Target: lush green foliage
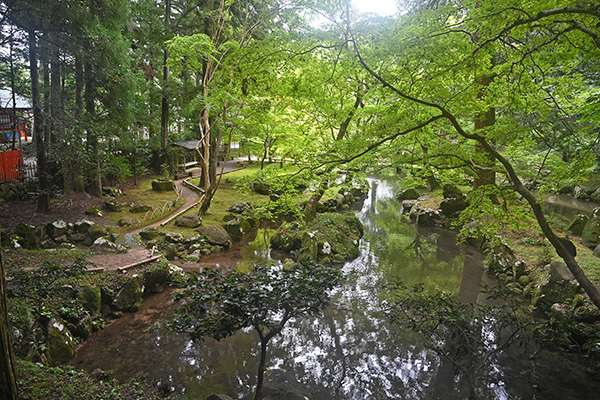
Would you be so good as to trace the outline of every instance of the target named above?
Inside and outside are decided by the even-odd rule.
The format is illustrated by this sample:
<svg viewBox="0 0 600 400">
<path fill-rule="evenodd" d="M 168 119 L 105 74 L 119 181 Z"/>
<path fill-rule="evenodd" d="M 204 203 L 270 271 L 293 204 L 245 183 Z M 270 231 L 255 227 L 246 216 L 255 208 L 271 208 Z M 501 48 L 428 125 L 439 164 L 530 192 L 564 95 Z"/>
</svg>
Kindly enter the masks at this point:
<svg viewBox="0 0 600 400">
<path fill-rule="evenodd" d="M 308 267 L 288 270 L 275 267 L 263 267 L 257 266 L 254 272 L 246 273 L 235 272 L 224 274 L 212 269 L 204 269 L 197 273 L 193 273 L 189 279 L 180 283 L 187 288 L 176 296 L 182 303 L 176 310 L 174 319 L 170 327 L 176 330 L 189 333 L 193 338 L 202 340 L 207 337 L 222 339 L 245 327 L 251 327 L 264 334 L 273 330 L 280 331 L 289 319 L 317 313 L 329 303 L 328 291 L 335 287 L 341 280 L 341 272 L 337 269 L 329 267 Z"/>
</svg>

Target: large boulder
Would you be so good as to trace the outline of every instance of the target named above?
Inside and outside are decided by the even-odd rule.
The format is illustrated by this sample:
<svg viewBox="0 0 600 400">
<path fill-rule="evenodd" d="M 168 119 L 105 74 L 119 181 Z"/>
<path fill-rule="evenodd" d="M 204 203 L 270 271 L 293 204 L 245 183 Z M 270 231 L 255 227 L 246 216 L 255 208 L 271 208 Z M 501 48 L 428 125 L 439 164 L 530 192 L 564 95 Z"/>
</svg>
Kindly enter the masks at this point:
<svg viewBox="0 0 600 400">
<path fill-rule="evenodd" d="M 220 226 L 213 225 L 213 226 L 202 227 L 198 230 L 199 234 L 205 238 L 207 242 L 214 245 L 223 246 L 229 246 L 231 243 L 231 238 L 227 232 L 224 227 Z"/>
<path fill-rule="evenodd" d="M 452 184 L 445 184 L 443 187 L 443 195 L 444 199 L 453 198 L 457 198 L 465 196 L 462 192 L 456 185 Z"/>
<path fill-rule="evenodd" d="M 583 230 L 582 235 L 582 240 L 584 244 L 591 248 L 595 248 L 600 242 L 600 208 L 593 209 L 593 211 Z"/>
<path fill-rule="evenodd" d="M 158 179 L 151 182 L 152 188 L 155 191 L 170 191 L 174 189 L 175 188 L 175 184 L 172 180 L 166 179 Z"/>
<path fill-rule="evenodd" d="M 535 306 L 547 311 L 556 303 L 564 303 L 568 300 L 573 299 L 579 290 L 579 286 L 576 280 L 563 262 L 555 261 L 546 266 L 542 274 L 537 281 L 532 294 L 532 302 Z"/>
<path fill-rule="evenodd" d="M 175 225 L 179 227 L 194 228 L 201 226 L 202 222 L 202 218 L 199 216 L 194 214 L 192 215 L 185 215 L 181 217 L 176 219 L 175 224 Z"/>
<path fill-rule="evenodd" d="M 417 224 L 424 226 L 435 226 L 437 222 L 442 218 L 438 211 L 436 211 L 430 208 L 425 208 L 423 209 L 419 209 L 417 216 Z"/>
<path fill-rule="evenodd" d="M 587 223 L 589 219 L 586 215 L 582 214 L 578 214 L 573 217 L 567 229 L 572 235 L 581 236 L 583 233 L 584 228 Z"/>
<path fill-rule="evenodd" d="M 487 250 L 486 258 L 484 263 L 489 271 L 495 274 L 499 274 L 508 272 L 512 273 L 513 267 L 517 261 L 512 250 L 509 246 L 504 243 L 499 244 L 494 246 Z"/>
<path fill-rule="evenodd" d="M 253 181 L 252 187 L 255 192 L 262 195 L 268 195 L 271 193 L 271 189 L 269 184 L 262 180 L 258 180 L 254 182 Z"/>
<path fill-rule="evenodd" d="M 140 237 L 144 240 L 152 240 L 158 237 L 160 233 L 159 229 L 156 227 L 149 227 L 145 228 L 139 232 Z"/>
<path fill-rule="evenodd" d="M 55 365 L 60 364 L 69 360 L 73 357 L 75 350 L 75 341 L 71 333 L 63 322 L 53 318 L 48 322 L 47 329 L 46 353 L 45 354 L 46 360 L 49 365 Z"/>
<path fill-rule="evenodd" d="M 237 219 L 233 220 L 231 220 L 225 223 L 223 226 L 233 241 L 237 241 L 240 240 L 243 234 L 241 227 L 240 221 Z"/>
<path fill-rule="evenodd" d="M 274 249 L 280 249 L 288 252 L 297 251 L 299 261 L 305 263 L 317 263 L 328 264 L 335 260 L 350 260 L 356 258 L 359 254 L 359 241 L 363 234 L 363 227 L 359 219 L 352 213 L 344 214 L 334 213 L 317 214 L 316 218 L 305 224 L 297 222 L 283 223 L 271 237 L 271 244 Z"/>
<path fill-rule="evenodd" d="M 65 237 L 67 230 L 68 226 L 66 222 L 62 220 L 58 220 L 51 223 L 47 224 L 46 229 L 48 234 L 50 238 L 54 240 L 58 240 Z"/>
<path fill-rule="evenodd" d="M 144 213 L 152 210 L 152 207 L 148 205 L 138 204 L 136 204 L 132 206 L 129 211 L 131 213 Z"/>
<path fill-rule="evenodd" d="M 298 261 L 302 264 L 307 264 L 312 265 L 318 262 L 318 253 L 319 243 L 317 238 L 314 232 L 304 231 L 302 235 L 301 241 L 301 245 L 300 249 L 298 253 Z"/>
<path fill-rule="evenodd" d="M 397 199 L 401 201 L 403 200 L 410 199 L 416 199 L 419 197 L 419 193 L 413 188 L 409 188 L 411 189 L 405 189 L 399 192 L 396 196 Z"/>
<path fill-rule="evenodd" d="M 101 291 L 99 287 L 94 286 L 86 284 L 83 284 L 79 289 L 77 293 L 77 297 L 79 301 L 82 306 L 90 315 L 94 317 L 100 314 L 101 306 Z"/>
<path fill-rule="evenodd" d="M 23 223 L 19 223 L 16 227 L 16 235 L 18 236 L 18 240 L 19 244 L 29 249 L 36 249 L 40 247 L 43 241 L 47 239 L 47 234 L 46 230 L 43 226 L 37 227 L 36 226 Z"/>
<path fill-rule="evenodd" d="M 113 304 L 115 308 L 121 311 L 127 311 L 134 312 L 140 309 L 143 298 L 142 297 L 144 290 L 143 277 L 139 275 L 133 275 L 126 282 L 116 295 Z"/>
<path fill-rule="evenodd" d="M 94 222 L 84 219 L 78 221 L 74 223 L 74 231 L 78 233 L 81 233 L 86 234 L 90 228 L 91 226 L 95 225 Z"/>
<path fill-rule="evenodd" d="M 468 207 L 468 203 L 464 194 L 456 197 L 448 197 L 443 200 L 440 204 L 440 208 L 442 212 L 446 217 L 451 218 L 457 217 L 460 213 Z"/>
</svg>

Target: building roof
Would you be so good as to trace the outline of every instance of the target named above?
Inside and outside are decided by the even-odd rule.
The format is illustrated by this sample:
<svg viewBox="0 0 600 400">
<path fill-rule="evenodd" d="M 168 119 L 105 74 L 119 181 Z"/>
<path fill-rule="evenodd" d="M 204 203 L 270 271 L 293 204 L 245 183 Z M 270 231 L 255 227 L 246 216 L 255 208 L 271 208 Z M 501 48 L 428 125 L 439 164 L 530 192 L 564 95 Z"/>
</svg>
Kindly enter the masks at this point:
<svg viewBox="0 0 600 400">
<path fill-rule="evenodd" d="M 12 95 L 12 91 L 4 89 L 0 89 L 0 109 L 13 109 Z M 16 102 L 16 109 L 31 109 L 32 106 L 29 100 L 21 96 L 17 95 L 15 96 Z"/>
<path fill-rule="evenodd" d="M 184 141 L 172 143 L 176 146 L 185 148 L 189 150 L 194 150 L 197 148 L 199 141 L 200 140 L 191 140 L 187 141 Z"/>
</svg>

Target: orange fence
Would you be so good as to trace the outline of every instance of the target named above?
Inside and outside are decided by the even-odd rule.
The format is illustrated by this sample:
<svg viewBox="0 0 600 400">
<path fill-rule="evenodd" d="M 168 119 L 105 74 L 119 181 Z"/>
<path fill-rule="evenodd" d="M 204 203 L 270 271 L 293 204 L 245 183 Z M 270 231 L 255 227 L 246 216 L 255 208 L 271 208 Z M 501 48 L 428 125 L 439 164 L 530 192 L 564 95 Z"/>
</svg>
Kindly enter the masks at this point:
<svg viewBox="0 0 600 400">
<path fill-rule="evenodd" d="M 12 151 L 0 152 L 0 182 L 7 182 L 13 180 L 18 180 L 23 178 L 23 161 L 21 151 L 16 150 Z"/>
</svg>

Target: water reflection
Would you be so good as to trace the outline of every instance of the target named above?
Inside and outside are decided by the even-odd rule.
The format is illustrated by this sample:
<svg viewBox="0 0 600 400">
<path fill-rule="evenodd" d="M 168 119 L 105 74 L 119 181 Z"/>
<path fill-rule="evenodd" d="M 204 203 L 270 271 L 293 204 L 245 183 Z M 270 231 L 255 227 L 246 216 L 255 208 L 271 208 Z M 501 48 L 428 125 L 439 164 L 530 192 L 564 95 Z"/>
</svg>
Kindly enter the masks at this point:
<svg viewBox="0 0 600 400">
<path fill-rule="evenodd" d="M 359 214 L 365 228 L 359 257 L 342 268 L 348 277 L 344 286 L 334 291 L 333 306 L 325 311 L 322 316 L 290 321 L 281 335 L 270 342 L 268 367 L 286 370 L 304 384 L 311 399 L 463 399 L 469 397 L 470 387 L 460 380 L 451 362 L 421 347 L 419 335 L 402 331 L 391 325 L 382 312 L 382 303 L 387 297 L 386 284 L 400 278 L 408 285 L 422 281 L 427 287 L 454 293 L 464 302 L 477 301 L 480 284 L 486 280 L 481 266 L 482 256 L 477 250 L 465 245 L 457 245 L 451 233 L 435 229 L 426 229 L 400 222 L 401 206 L 393 197 L 394 187 L 385 181 L 371 180 L 372 188 Z M 134 376 L 144 377 L 188 398 L 201 399 L 213 393 L 225 393 L 236 399 L 250 398 L 256 379 L 258 340 L 254 331 L 242 332 L 221 341 L 191 342 L 187 336 L 166 331 L 160 321 L 158 309 L 164 318 L 168 318 L 164 305 L 170 301 L 167 293 L 146 300 L 143 312 L 126 316 L 103 331 L 95 334 L 79 351 L 73 364 L 91 371 L 97 368 L 114 370 L 117 377 L 127 380 Z M 510 353 L 506 352 L 489 361 L 482 374 L 484 381 L 478 383 L 477 393 L 485 399 L 532 398 L 533 393 L 528 374 L 521 374 L 521 368 L 528 368 L 529 359 L 515 361 Z M 276 262 L 271 257 L 267 246 L 269 231 L 259 232 L 256 240 L 244 249 L 242 266 L 258 261 Z M 144 320 L 142 316 L 154 307 L 158 311 Z"/>
</svg>

